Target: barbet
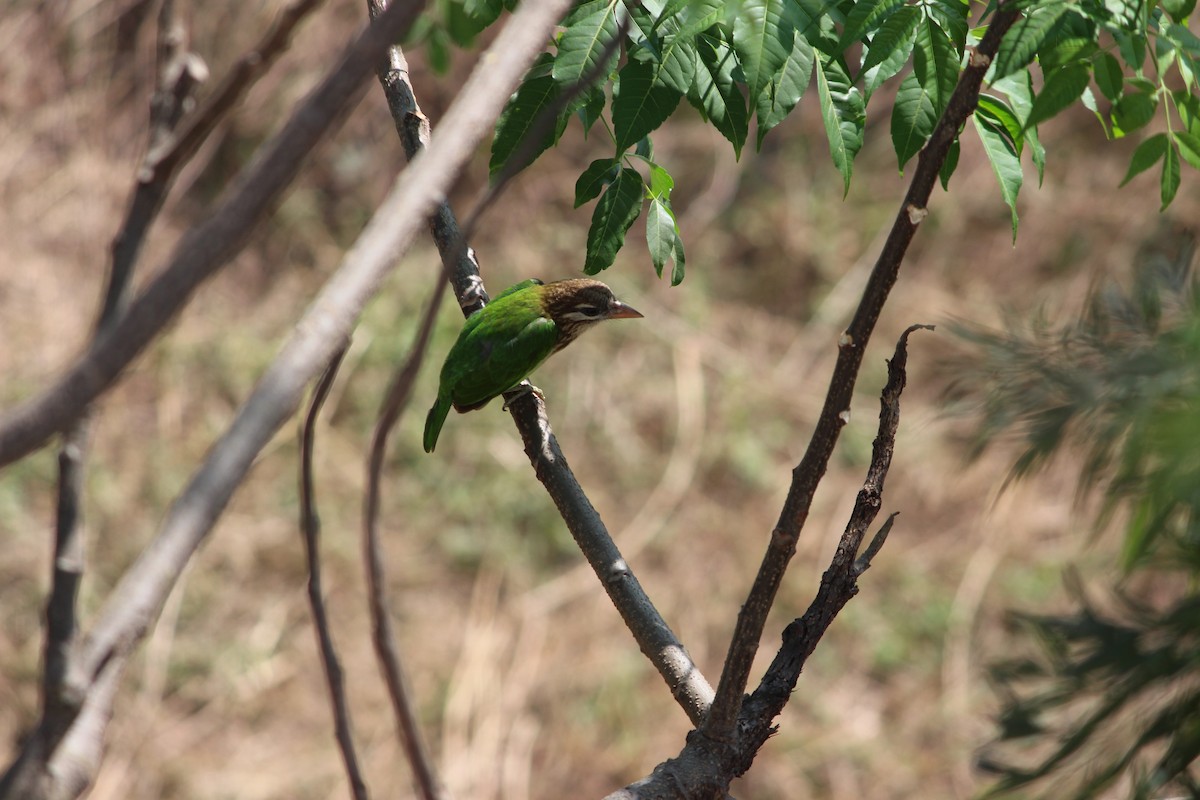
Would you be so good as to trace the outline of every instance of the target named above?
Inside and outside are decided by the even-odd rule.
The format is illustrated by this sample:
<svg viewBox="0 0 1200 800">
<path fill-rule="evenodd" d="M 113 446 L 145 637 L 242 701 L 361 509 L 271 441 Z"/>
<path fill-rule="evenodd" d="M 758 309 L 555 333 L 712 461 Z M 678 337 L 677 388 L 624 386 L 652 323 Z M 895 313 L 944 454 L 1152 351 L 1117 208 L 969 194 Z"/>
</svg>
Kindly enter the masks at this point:
<svg viewBox="0 0 1200 800">
<path fill-rule="evenodd" d="M 551 355 L 567 346 L 584 331 L 602 320 L 643 317 L 641 313 L 617 299 L 607 285 L 591 279 L 569 279 L 544 284 L 534 278 L 512 286 L 467 319 L 441 370 L 438 397 L 428 414 L 424 431 L 424 450 L 432 453 L 451 406 L 461 413 L 481 408 L 494 398 L 515 387 Z"/>
</svg>

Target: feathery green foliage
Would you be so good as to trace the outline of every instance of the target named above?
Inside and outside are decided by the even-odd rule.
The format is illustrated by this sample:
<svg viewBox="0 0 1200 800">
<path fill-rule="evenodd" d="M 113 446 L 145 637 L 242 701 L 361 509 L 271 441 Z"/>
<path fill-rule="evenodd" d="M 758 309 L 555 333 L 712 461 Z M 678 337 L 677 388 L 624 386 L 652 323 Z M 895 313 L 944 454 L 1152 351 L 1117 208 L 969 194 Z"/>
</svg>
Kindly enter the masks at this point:
<svg viewBox="0 0 1200 800">
<path fill-rule="evenodd" d="M 1017 615 L 1017 623 L 1040 644 L 1040 655 L 996 665 L 992 674 L 1005 699 L 995 751 L 1036 753 L 1034 766 L 1019 766 L 992 753 L 982 763 L 1001 776 L 993 795 L 1033 785 L 1055 798 L 1090 798 L 1125 781 L 1131 798 L 1152 798 L 1180 792 L 1200 797 L 1194 764 L 1200 757 L 1200 493 L 1200 288 L 1193 271 L 1195 239 L 1165 239 L 1145 252 L 1129 289 L 1106 285 L 1094 293 L 1080 320 L 1058 328 L 1043 321 L 998 333 L 962 325 L 957 329 L 972 349 L 960 385 L 985 394 L 977 449 L 1002 436 L 1016 436 L 1024 448 L 1012 471 L 1017 478 L 1039 470 L 1064 449 L 1082 453 L 1079 494 L 1101 494 L 1100 523 L 1125 520 L 1121 558 L 1127 586 L 1152 585 L 1154 602 L 1136 599 L 1132 589 L 1117 587 L 1112 610 L 1099 610 L 1077 584 L 1071 588 L 1078 610 L 1066 615 Z"/>
</svg>

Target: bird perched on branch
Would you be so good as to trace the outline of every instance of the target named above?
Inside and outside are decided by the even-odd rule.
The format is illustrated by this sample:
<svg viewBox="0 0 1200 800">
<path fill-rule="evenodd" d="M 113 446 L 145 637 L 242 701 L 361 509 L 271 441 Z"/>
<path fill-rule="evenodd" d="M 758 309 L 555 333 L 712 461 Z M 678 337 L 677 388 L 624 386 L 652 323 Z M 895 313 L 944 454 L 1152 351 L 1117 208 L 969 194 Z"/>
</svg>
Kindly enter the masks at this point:
<svg viewBox="0 0 1200 800">
<path fill-rule="evenodd" d="M 481 408 L 494 398 L 515 387 L 551 355 L 565 347 L 585 330 L 602 320 L 643 317 L 641 313 L 617 299 L 607 285 L 592 279 L 567 279 L 546 284 L 532 278 L 508 288 L 489 304 L 469 317 L 447 357 L 441 370 L 438 397 L 428 414 L 424 431 L 424 450 L 432 453 L 451 406 L 461 413 Z"/>
</svg>

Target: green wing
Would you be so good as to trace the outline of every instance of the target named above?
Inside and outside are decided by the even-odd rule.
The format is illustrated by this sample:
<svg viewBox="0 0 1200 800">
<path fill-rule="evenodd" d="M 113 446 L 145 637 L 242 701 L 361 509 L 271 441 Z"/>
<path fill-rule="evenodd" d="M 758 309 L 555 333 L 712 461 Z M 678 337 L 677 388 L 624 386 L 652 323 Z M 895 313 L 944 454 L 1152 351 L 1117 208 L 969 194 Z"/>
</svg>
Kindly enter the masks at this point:
<svg viewBox="0 0 1200 800">
<path fill-rule="evenodd" d="M 518 291 L 537 285 L 544 285 L 543 280 L 532 278 L 517 283 L 509 287 L 504 290 L 492 300 L 493 303 L 501 299 Z"/>
<path fill-rule="evenodd" d="M 538 314 L 531 319 L 529 313 L 486 314 L 453 348 L 461 358 L 454 359 L 461 367 L 454 376 L 451 396 L 456 410 L 465 411 L 480 407 L 517 384 L 529 375 L 552 353 L 558 338 L 558 329 L 551 320 Z"/>
</svg>

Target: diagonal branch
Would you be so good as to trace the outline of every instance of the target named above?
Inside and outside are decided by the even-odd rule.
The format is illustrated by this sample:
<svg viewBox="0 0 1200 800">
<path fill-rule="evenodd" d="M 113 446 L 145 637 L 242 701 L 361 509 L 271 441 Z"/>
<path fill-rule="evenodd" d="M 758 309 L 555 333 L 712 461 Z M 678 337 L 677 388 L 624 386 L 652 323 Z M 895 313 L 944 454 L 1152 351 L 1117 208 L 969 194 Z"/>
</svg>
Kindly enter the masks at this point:
<svg viewBox="0 0 1200 800">
<path fill-rule="evenodd" d="M 907 193 L 869 279 L 854 317 L 838 342 L 838 355 L 824 404 L 807 451 L 793 473 L 792 483 L 757 576 L 738 617 L 713 707 L 701 731 L 718 742 L 731 738 L 765 621 L 809 513 L 814 493 L 824 474 L 840 432 L 848 420 L 851 398 L 865 349 L 889 293 L 898 276 L 905 253 L 927 211 L 927 206 L 941 167 L 960 129 L 975 109 L 983 78 L 1005 32 L 1018 17 L 1010 2 L 1001 3 L 982 41 L 971 55 L 944 112 L 922 152 Z"/>
<path fill-rule="evenodd" d="M 509 407 L 539 481 L 543 483 L 572 534 L 642 650 L 660 674 L 694 725 L 701 722 L 714 692 L 681 643 L 649 599 L 610 536 L 605 525 L 571 471 L 553 435 L 541 398 L 531 393 L 509 401 Z M 429 224 L 464 315 L 468 315 L 488 301 L 475 257 L 448 204 L 443 199 Z M 379 75 L 399 134 L 409 158 L 422 151 L 429 139 L 429 124 L 419 110 L 407 72 L 407 63 L 399 47 L 392 48 Z M 495 197 L 495 188 L 485 192 L 469 217 L 473 220 Z M 367 0 L 373 12 L 383 6 L 379 0 Z M 595 76 L 585 75 L 580 83 L 580 90 Z M 606 64 L 608 58 L 600 58 L 597 63 Z M 448 121 L 439 130 L 447 130 Z"/>
<path fill-rule="evenodd" d="M 81 646 L 79 676 L 74 688 L 87 698 L 85 706 L 115 684 L 127 658 L 161 612 L 162 605 L 192 555 L 207 536 L 257 456 L 297 408 L 305 388 L 319 374 L 355 324 L 366 302 L 372 297 L 435 204 L 463 168 L 557 20 L 565 10 L 566 0 L 529 0 L 518 9 L 447 114 L 447 132 L 429 152 L 404 171 L 334 275 L 327 282 L 231 424 L 173 504 L 154 540 L 122 577 Z M 418 10 L 407 3 L 400 12 L 387 11 L 351 48 L 353 54 L 343 61 L 356 63 L 377 46 L 405 29 Z M 66 739 L 82 735 L 80 724 L 85 719 L 96 727 L 94 743 L 98 745 L 106 718 L 79 715 Z M 136 301 L 115 330 L 128 331 L 127 320 L 155 294 L 149 292 Z M 119 336 L 110 333 L 103 341 L 120 350 Z M 28 741 L 17 762 L 26 762 L 33 747 Z M 346 64 L 334 72 L 345 82 Z"/>
<path fill-rule="evenodd" d="M 305 157 L 351 106 L 366 76 L 388 45 L 406 31 L 420 11 L 421 3 L 398 3 L 349 42 L 336 66 L 306 98 L 282 130 L 269 141 L 226 193 L 211 217 L 184 236 L 158 277 L 135 299 L 114 326 L 95 341 L 85 354 L 56 382 L 41 393 L 0 416 L 0 466 L 10 463 L 42 446 L 50 436 L 67 429 L 99 395 L 111 387 L 125 367 L 164 329 L 203 282 L 222 268 L 246 245 L 252 232 L 291 183 Z"/>
<path fill-rule="evenodd" d="M 445 791 L 437 777 L 411 701 L 412 694 L 404 673 L 386 597 L 386 576 L 378 526 L 381 476 L 389 434 L 410 401 L 413 387 L 428 348 L 434 325 L 447 285 L 444 269 L 438 271 L 434 284 L 434 290 L 424 312 L 419 330 L 408 357 L 391 382 L 373 433 L 367 468 L 367 489 L 364 513 L 363 547 L 367 576 L 369 605 L 374 645 L 392 704 L 395 721 L 419 790 L 423 800 L 439 800 L 445 796 Z"/>
<path fill-rule="evenodd" d="M 176 58 L 165 52 L 164 45 L 179 33 L 167 30 L 158 52 L 161 86 L 156 93 L 151 112 L 153 132 L 149 148 L 138 171 L 136 188 L 120 230 L 112 244 L 112 264 L 102 324 L 114 320 L 126 305 L 129 278 L 150 226 L 157 215 L 178 171 L 191 158 L 220 122 L 245 96 L 258 80 L 288 47 L 292 30 L 324 0 L 294 0 L 257 44 L 240 58 L 223 81 L 196 112 L 187 117 L 179 133 L 174 130 L 185 109 L 191 86 L 206 79 L 207 69 L 197 55 L 184 52 Z M 160 16 L 171 12 L 174 2 L 170 0 L 163 5 Z"/>
<path fill-rule="evenodd" d="M 47 600 L 40 719 L 34 735 L 39 741 L 32 756 L 0 783 L 0 797 L 12 792 L 36 796 L 47 785 L 51 759 L 86 699 L 76 691 L 72 671 L 76 665 L 75 653 L 78 624 L 76 603 L 86 564 L 83 524 L 83 499 L 91 420 L 86 412 L 64 433 L 58 457 L 59 476 L 51 590 Z M 151 100 L 148 150 L 170 138 L 196 88 L 208 74 L 201 59 L 187 51 L 185 30 L 176 20 L 173 0 L 166 0 L 159 9 L 156 88 Z M 156 202 L 136 215 L 131 212 L 114 241 L 107 286 L 92 339 L 109 329 L 123 310 L 138 249 L 162 202 Z M 93 700 L 88 709 L 102 716 L 110 710 Z M 145 195 L 141 169 L 134 200 Z M 75 763 L 92 764 L 93 756 L 80 753 Z M 41 787 L 27 785 L 38 776 Z"/>
</svg>

